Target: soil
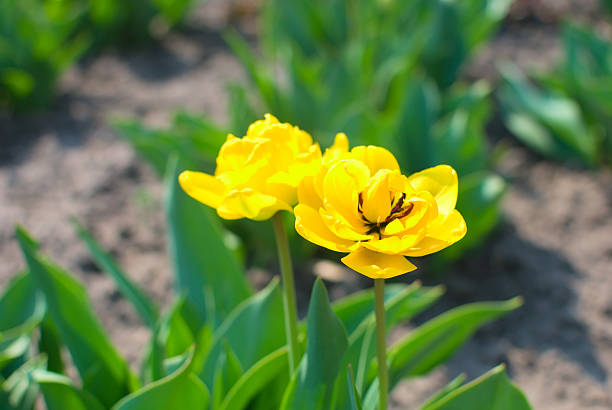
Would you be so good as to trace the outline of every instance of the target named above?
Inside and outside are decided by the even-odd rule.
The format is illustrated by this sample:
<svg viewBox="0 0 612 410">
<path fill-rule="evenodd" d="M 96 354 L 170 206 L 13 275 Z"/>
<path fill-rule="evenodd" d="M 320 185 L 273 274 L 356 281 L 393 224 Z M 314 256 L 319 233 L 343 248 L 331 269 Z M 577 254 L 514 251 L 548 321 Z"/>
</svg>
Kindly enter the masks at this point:
<svg viewBox="0 0 612 410">
<path fill-rule="evenodd" d="M 157 47 L 126 52 L 110 52 L 76 66 L 62 78 L 59 98 L 49 112 L 12 118 L 0 113 L 0 268 L 0 290 L 24 265 L 13 234 L 15 223 L 23 224 L 41 243 L 44 252 L 84 282 L 95 309 L 119 350 L 136 367 L 149 334 L 126 301 L 119 295 L 110 279 L 97 270 L 69 220 L 75 216 L 115 255 L 129 276 L 165 307 L 171 299 L 171 275 L 164 240 L 164 227 L 161 203 L 163 188 L 151 169 L 109 128 L 108 119 L 119 115 L 137 117 L 150 125 L 166 125 L 177 107 L 204 113 L 224 123 L 226 110 L 225 85 L 231 81 L 244 81 L 244 74 L 219 34 L 227 18 L 239 19 L 243 30 L 253 32 L 252 2 L 229 3 L 215 0 L 198 10 L 187 30 L 167 36 Z M 439 303 L 416 320 L 420 323 L 449 308 L 476 300 L 499 300 L 522 294 L 524 305 L 514 313 L 481 329 L 450 361 L 427 377 L 403 382 L 393 391 L 392 404 L 395 409 L 414 408 L 444 383 L 464 371 L 470 379 L 504 361 L 513 379 L 525 392 L 535 408 L 547 410 L 612 409 L 612 238 L 612 172 L 608 169 L 589 171 L 550 162 L 528 152 L 499 129 L 493 129 L 492 139 L 509 141 L 510 148 L 498 169 L 511 183 L 503 204 L 504 221 L 483 249 L 466 257 L 441 278 L 416 275 L 431 284 L 443 281 L 448 291 Z M 517 4 L 501 32 L 470 67 L 467 76 L 495 78 L 495 62 L 502 58 L 511 59 L 526 68 L 551 66 L 559 52 L 557 36 L 559 20 L 568 15 L 606 27 L 594 1 L 570 1 L 542 0 Z M 331 280 L 331 293 L 334 298 L 364 284 L 336 263 L 318 261 L 313 270 Z M 270 278 L 270 270 L 250 269 L 249 276 L 258 286 Z M 310 281 L 301 280 L 304 290 Z"/>
</svg>

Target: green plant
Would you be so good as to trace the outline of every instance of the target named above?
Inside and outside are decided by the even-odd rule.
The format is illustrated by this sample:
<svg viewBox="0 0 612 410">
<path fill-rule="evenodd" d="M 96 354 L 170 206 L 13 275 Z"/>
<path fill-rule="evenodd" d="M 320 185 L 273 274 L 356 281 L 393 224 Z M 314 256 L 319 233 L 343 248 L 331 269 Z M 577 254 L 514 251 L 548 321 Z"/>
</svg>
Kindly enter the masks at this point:
<svg viewBox="0 0 612 410">
<path fill-rule="evenodd" d="M 191 0 L 14 0 L 0 0 L 0 107 L 15 111 L 45 108 L 53 101 L 56 83 L 63 71 L 69 67 L 86 51 L 98 51 L 102 46 L 138 43 L 151 39 L 153 25 L 168 28 L 180 23 L 193 3 Z"/>
<path fill-rule="evenodd" d="M 466 240 L 442 254 L 452 259 L 481 242 L 496 224 L 499 217 L 499 202 L 505 190 L 505 182 L 493 173 L 484 130 L 490 113 L 489 88 L 484 82 L 466 85 L 457 82 L 462 69 L 472 52 L 487 40 L 507 11 L 510 2 L 505 0 L 437 1 L 341 1 L 271 0 L 264 5 L 261 55 L 255 55 L 245 41 L 234 33 L 228 33 L 227 40 L 243 64 L 257 93 L 257 100 L 248 98 L 248 93 L 235 85 L 231 92 L 230 111 L 233 129 L 242 129 L 262 112 L 268 111 L 285 121 L 299 124 L 314 135 L 323 145 L 329 145 L 336 131 L 344 131 L 356 145 L 365 144 L 382 145 L 396 152 L 402 169 L 409 173 L 442 163 L 453 166 L 465 182 L 461 187 L 459 207 L 470 228 Z"/>
<path fill-rule="evenodd" d="M 518 69 L 510 65 L 501 67 L 503 81 L 498 94 L 503 110 L 503 118 L 508 129 L 529 147 L 544 155 L 563 161 L 577 161 L 587 166 L 609 163 L 612 156 L 612 106 L 609 99 L 612 91 L 612 43 L 598 36 L 589 30 L 569 23 L 563 29 L 563 41 L 564 55 L 554 71 L 534 74 L 535 85 L 530 83 Z"/>
<path fill-rule="evenodd" d="M 179 169 L 175 162 L 168 169 L 167 214 L 170 253 L 174 263 L 176 299 L 168 311 L 161 313 L 155 302 L 139 289 L 85 229 L 77 224 L 77 230 L 98 266 L 114 280 L 120 292 L 131 304 L 152 335 L 138 378 L 117 352 L 93 311 L 83 287 L 74 277 L 41 254 L 35 241 L 20 227 L 17 236 L 27 264 L 27 272 L 16 276 L 0 299 L 0 403 L 7 409 L 32 409 L 33 398 L 41 393 L 49 410 L 72 409 L 154 410 L 172 407 L 191 409 L 376 409 L 378 389 L 374 334 L 373 290 L 365 290 L 330 304 L 323 281 L 317 280 L 314 286 L 306 319 L 301 326 L 300 365 L 293 375 L 288 373 L 281 292 L 275 279 L 263 291 L 253 293 L 239 264 L 224 243 L 220 224 L 209 211 L 179 190 L 176 176 Z M 475 303 L 453 309 L 423 324 L 392 345 L 388 351 L 391 387 L 403 378 L 424 375 L 445 361 L 480 326 L 517 308 L 521 300 L 513 299 L 505 302 Z M 424 404 L 423 409 L 486 408 L 521 410 L 530 408 L 524 396 L 506 377 L 503 366 L 465 386 L 459 378 Z M 384 294 L 387 330 L 409 319 L 432 304 L 443 293 L 440 287 L 427 288 L 415 283 L 409 286 L 398 284 L 388 286 Z M 67 349 L 81 383 L 64 376 L 63 353 Z"/>
<path fill-rule="evenodd" d="M 55 85 L 61 73 L 77 59 L 85 50 L 89 43 L 87 36 L 76 35 L 79 22 L 83 14 L 83 9 L 68 2 L 43 0 L 0 0 L 0 107 L 12 110 L 18 110 L 44 107 L 51 102 L 55 92 Z"/>
<path fill-rule="evenodd" d="M 91 31 L 94 39 L 94 47 L 109 45 L 117 45 L 122 46 L 141 43 L 151 40 L 155 30 L 165 30 L 181 23 L 195 0 L 94 0 L 86 2 L 87 12 L 82 22 L 82 29 Z M 72 0 L 78 2 L 83 2 L 83 0 Z"/>
</svg>

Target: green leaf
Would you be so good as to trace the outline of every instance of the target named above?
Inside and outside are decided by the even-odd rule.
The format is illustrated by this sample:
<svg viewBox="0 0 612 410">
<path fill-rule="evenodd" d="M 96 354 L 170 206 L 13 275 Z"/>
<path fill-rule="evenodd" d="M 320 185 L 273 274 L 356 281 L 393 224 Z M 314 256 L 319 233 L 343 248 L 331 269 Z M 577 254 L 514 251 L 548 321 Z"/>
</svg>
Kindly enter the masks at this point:
<svg viewBox="0 0 612 410">
<path fill-rule="evenodd" d="M 285 333 L 282 298 L 279 286 L 278 280 L 274 279 L 267 287 L 242 303 L 232 312 L 214 333 L 212 345 L 200 374 L 201 379 L 209 386 L 213 386 L 215 369 L 219 356 L 224 352 L 224 343 L 228 343 L 238 359 L 242 369 L 249 369 L 261 359 L 279 348 L 285 344 Z"/>
<path fill-rule="evenodd" d="M 158 336 L 165 348 L 165 357 L 171 357 L 184 354 L 194 342 L 195 338 L 187 322 L 182 316 L 185 300 L 183 297 L 179 297 L 174 302 L 166 317 L 161 324 Z"/>
<path fill-rule="evenodd" d="M 45 296 L 48 312 L 69 351 L 83 383 L 83 387 L 101 401 L 105 406 L 109 406 L 129 392 L 132 380 L 127 364 L 114 348 L 93 311 L 85 291 L 80 283 L 60 268 L 40 256 L 33 245 L 33 241 L 22 228 L 17 228 L 17 237 L 34 281 Z"/>
<path fill-rule="evenodd" d="M 509 130 L 527 145 L 544 155 L 561 160 L 579 158 L 585 165 L 594 165 L 597 161 L 597 139 L 586 125 L 579 107 L 576 102 L 559 94 L 549 93 L 539 91 L 529 84 L 523 74 L 515 67 L 511 65 L 506 65 L 500 68 L 503 79 L 503 84 L 499 92 L 499 97 L 504 110 L 504 121 Z"/>
<path fill-rule="evenodd" d="M 0 344 L 0 370 L 6 367 L 14 361 L 23 357 L 27 352 L 30 347 L 31 341 L 31 337 L 28 335 L 23 335 L 15 339 L 11 339 L 4 341 Z"/>
<path fill-rule="evenodd" d="M 192 351 L 181 367 L 172 374 L 164 378 L 150 384 L 123 399 L 112 408 L 114 410 L 155 410 L 180 409 L 207 409 L 209 404 L 209 393 L 206 387 L 191 371 L 192 357 Z"/>
<path fill-rule="evenodd" d="M 39 348 L 39 353 L 47 355 L 47 370 L 57 373 L 62 374 L 65 368 L 62 357 L 62 344 L 57 327 L 56 327 L 51 319 L 47 314 L 39 326 L 40 336 L 38 344 Z"/>
<path fill-rule="evenodd" d="M 321 279 L 317 278 L 314 285 L 309 306 L 307 321 L 307 351 L 286 392 L 281 408 L 295 410 L 318 409 L 331 409 L 335 381 L 340 371 L 344 355 L 348 347 L 348 340 L 346 332 L 342 324 L 333 311 L 329 302 L 327 291 Z"/>
<path fill-rule="evenodd" d="M 359 392 L 355 384 L 355 380 L 351 365 L 347 369 L 347 374 L 348 390 L 350 401 L 350 410 L 362 410 L 361 400 Z"/>
<path fill-rule="evenodd" d="M 391 346 L 388 351 L 390 386 L 394 385 L 403 378 L 424 375 L 451 356 L 477 329 L 486 323 L 518 308 L 523 303 L 519 297 L 503 302 L 482 302 L 465 305 L 451 310 L 425 323 Z M 377 371 L 377 365 L 374 360 L 370 366 L 369 380 L 373 380 Z"/>
<path fill-rule="evenodd" d="M 40 387 L 41 392 L 44 398 L 46 406 L 48 410 L 105 410 L 105 407 L 96 398 L 86 391 L 76 387 L 68 377 L 58 374 L 43 370 L 39 370 L 33 373 L 33 378 Z"/>
<path fill-rule="evenodd" d="M 334 312 L 342 322 L 349 336 L 362 323 L 364 319 L 372 313 L 374 309 L 374 296 L 373 289 L 367 289 L 352 294 L 340 299 L 332 304 Z M 415 292 L 421 287 L 417 281 L 409 286 L 402 284 L 391 284 L 385 287 L 385 301 L 408 289 Z"/>
<path fill-rule="evenodd" d="M 14 371 L 10 375 L 5 381 L 0 378 L 0 406 L 3 402 L 2 393 L 6 393 L 5 400 L 9 410 L 31 410 L 33 407 L 39 394 L 39 387 L 34 381 L 32 375 L 34 371 L 44 369 L 46 365 L 46 361 L 44 357 L 37 356 L 27 361 Z"/>
<path fill-rule="evenodd" d="M 75 220 L 74 222 L 78 233 L 81 238 L 86 244 L 96 264 L 104 271 L 108 273 L 115 282 L 119 290 L 126 299 L 131 302 L 145 324 L 146 324 L 152 329 L 158 321 L 158 310 L 154 302 L 139 288 L 133 283 L 130 279 L 120 268 L 112 256 L 103 250 L 101 246 L 85 228 Z"/>
<path fill-rule="evenodd" d="M 246 371 L 238 381 L 237 381 L 226 395 L 220 408 L 222 410 L 241 410 L 245 408 L 253 397 L 276 377 L 283 372 L 287 373 L 288 357 L 288 348 L 285 346 L 269 354 L 261 359 Z M 273 404 L 269 403 L 270 407 Z"/>
<path fill-rule="evenodd" d="M 428 399 L 422 407 L 424 409 L 428 408 L 428 407 L 433 405 L 445 398 L 449 394 L 454 391 L 461 386 L 464 382 L 466 378 L 465 374 L 461 374 L 456 377 L 448 383 L 441 389 L 434 394 L 433 396 Z"/>
<path fill-rule="evenodd" d="M 264 101 L 268 108 L 272 110 L 277 115 L 283 118 L 284 108 L 282 104 L 278 89 L 266 67 L 259 62 L 260 58 L 256 57 L 251 50 L 247 42 L 235 31 L 226 31 L 224 34 L 224 39 L 236 56 L 242 63 L 247 73 L 257 88 L 261 97 Z"/>
<path fill-rule="evenodd" d="M 373 301 L 372 299 L 368 316 L 364 318 L 358 327 L 349 336 L 349 346 L 344 358 L 343 367 L 349 366 L 356 371 L 356 379 L 354 383 L 358 392 L 363 391 L 371 362 L 375 355 L 375 315 L 372 309 Z M 415 282 L 410 286 L 401 286 L 402 291 L 385 300 L 386 322 L 387 331 L 400 322 L 409 319 L 438 299 L 443 291 L 441 287 L 427 288 L 421 288 L 419 283 Z M 336 382 L 336 391 L 337 389 L 335 408 L 340 409 L 349 408 L 350 398 L 346 393 L 344 375 L 340 375 Z M 386 293 L 391 286 L 387 286 Z"/>
<path fill-rule="evenodd" d="M 36 286 L 29 274 L 20 274 L 11 280 L 0 299 L 0 346 L 9 341 L 30 333 L 43 319 L 46 309 L 43 296 L 37 291 Z"/>
<path fill-rule="evenodd" d="M 431 404 L 423 407 L 422 410 L 462 410 L 466 409 L 475 410 L 530 410 L 532 409 L 525 396 L 508 378 L 503 365 L 496 367 L 481 377 L 449 393 L 445 396 Z"/>
<path fill-rule="evenodd" d="M 238 304 L 251 295 L 251 290 L 243 270 L 231 251 L 224 245 L 222 228 L 218 220 L 211 211 L 184 193 L 178 183 L 178 174 L 182 169 L 176 160 L 168 166 L 166 207 L 167 213 L 169 248 L 174 262 L 178 292 L 183 293 L 191 306 L 199 316 L 201 326 L 207 320 L 214 325 L 220 324 Z M 215 317 L 207 317 L 207 311 L 210 312 L 205 292 L 215 296 L 214 305 Z"/>
</svg>

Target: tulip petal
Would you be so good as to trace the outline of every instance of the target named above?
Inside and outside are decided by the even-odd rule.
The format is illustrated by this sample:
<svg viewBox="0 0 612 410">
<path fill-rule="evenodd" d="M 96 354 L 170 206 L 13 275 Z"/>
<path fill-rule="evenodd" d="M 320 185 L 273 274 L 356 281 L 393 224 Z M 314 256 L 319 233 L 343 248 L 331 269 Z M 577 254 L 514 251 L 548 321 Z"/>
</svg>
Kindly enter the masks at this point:
<svg viewBox="0 0 612 410">
<path fill-rule="evenodd" d="M 340 159 L 343 155 L 347 153 L 349 148 L 349 142 L 347 136 L 343 133 L 338 133 L 335 137 L 334 143 L 331 147 L 327 148 L 323 156 L 323 161 L 325 164 L 329 164 Z"/>
<path fill-rule="evenodd" d="M 328 210 L 324 208 L 319 208 L 319 213 L 323 221 L 329 230 L 339 237 L 345 239 L 353 241 L 363 241 L 372 239 L 374 235 L 364 233 L 368 230 L 363 223 L 356 227 L 350 224 L 340 215 L 336 212 Z"/>
<path fill-rule="evenodd" d="M 467 231 L 467 227 L 464 219 L 457 209 L 445 215 L 440 215 L 434 220 L 431 223 L 428 227 L 428 236 L 447 241 L 452 243 L 456 242 L 464 237 Z"/>
<path fill-rule="evenodd" d="M 294 208 L 295 219 L 295 228 L 298 233 L 307 240 L 316 244 L 334 251 L 343 252 L 349 252 L 357 246 L 355 242 L 337 237 L 336 235 L 329 230 L 316 210 L 306 205 L 300 203 Z"/>
<path fill-rule="evenodd" d="M 331 208 L 338 213 L 351 225 L 358 228 L 363 226 L 363 222 L 358 211 L 358 195 L 365 187 L 370 176 L 369 168 L 363 163 L 356 160 L 349 159 L 339 161 L 332 166 L 327 173 L 323 181 L 323 190 L 325 201 L 325 207 L 329 209 Z"/>
<path fill-rule="evenodd" d="M 217 209 L 218 214 L 225 219 L 237 219 L 235 216 L 243 217 L 254 220 L 264 220 L 268 219 L 278 211 L 283 210 L 292 211 L 292 208 L 286 203 L 273 196 L 263 194 L 252 189 L 247 189 L 231 191 L 223 200 Z"/>
<path fill-rule="evenodd" d="M 432 194 L 435 198 L 438 205 L 439 212 L 443 214 L 449 213 L 455 208 L 458 192 L 458 179 L 456 171 L 451 167 L 447 165 L 440 165 L 416 173 L 408 177 L 409 184 L 417 191 L 426 191 Z"/>
<path fill-rule="evenodd" d="M 317 191 L 315 187 L 315 177 L 305 177 L 300 183 L 297 190 L 298 200 L 299 203 L 309 206 L 312 208 L 317 209 L 323 206 L 323 202 Z"/>
<path fill-rule="evenodd" d="M 343 263 L 352 269 L 364 275 L 374 279 L 381 278 L 388 279 L 414 270 L 418 268 L 410 262 L 404 257 L 400 255 L 389 255 L 372 251 L 361 247 L 341 259 Z"/>
<path fill-rule="evenodd" d="M 367 187 L 364 191 L 362 197 L 363 201 L 362 206 L 363 215 L 368 221 L 380 223 L 384 221 L 390 214 L 392 208 L 391 205 L 391 191 L 389 181 L 390 170 L 382 169 L 377 172 L 369 181 Z"/>
<path fill-rule="evenodd" d="M 424 231 L 422 230 L 417 232 L 400 236 L 392 236 L 380 239 L 372 240 L 366 242 L 362 242 L 361 245 L 362 246 L 373 251 L 393 255 L 402 254 L 419 242 L 424 236 Z"/>
<path fill-rule="evenodd" d="M 414 246 L 407 250 L 402 255 L 414 257 L 423 256 L 437 252 L 453 244 L 463 238 L 467 232 L 467 228 L 462 215 L 456 210 L 450 213 L 445 215 L 440 215 L 428 226 L 428 230 L 426 236 Z"/>
<path fill-rule="evenodd" d="M 376 174 L 380 169 L 399 170 L 400 168 L 398 162 L 391 152 L 381 147 L 373 146 L 356 146 L 351 151 L 351 157 L 364 162 L 369 168 L 372 175 Z"/>
<path fill-rule="evenodd" d="M 265 129 L 270 126 L 275 124 L 279 124 L 279 120 L 274 116 L 268 113 L 264 114 L 264 120 L 258 120 L 252 123 L 248 128 L 245 138 L 250 139 L 259 137 L 260 133 Z"/>
<path fill-rule="evenodd" d="M 217 208 L 224 198 L 226 191 L 225 185 L 218 179 L 206 173 L 190 171 L 183 171 L 179 176 L 179 183 L 184 191 L 190 196 L 199 201 L 213 208 Z"/>
</svg>

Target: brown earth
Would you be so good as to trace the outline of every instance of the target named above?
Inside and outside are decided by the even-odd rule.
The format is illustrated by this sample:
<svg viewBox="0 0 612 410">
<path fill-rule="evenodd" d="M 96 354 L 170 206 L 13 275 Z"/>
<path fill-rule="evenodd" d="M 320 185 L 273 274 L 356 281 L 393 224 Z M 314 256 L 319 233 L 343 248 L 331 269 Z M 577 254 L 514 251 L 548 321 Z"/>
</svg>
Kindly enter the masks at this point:
<svg viewBox="0 0 612 410">
<path fill-rule="evenodd" d="M 96 269 L 82 243 L 78 240 L 69 219 L 77 216 L 115 256 L 131 277 L 164 306 L 171 300 L 171 280 L 164 240 L 164 227 L 161 207 L 162 187 L 153 173 L 106 124 L 110 116 L 135 116 L 152 125 L 165 125 L 176 107 L 204 113 L 221 122 L 225 117 L 225 83 L 244 80 L 243 72 L 218 34 L 227 15 L 240 16 L 250 8 L 222 6 L 220 0 L 204 7 L 194 16 L 194 24 L 184 32 L 168 36 L 160 45 L 143 51 L 111 52 L 73 68 L 63 79 L 58 100 L 48 113 L 11 118 L 0 113 L 0 276 L 0 290 L 24 265 L 13 235 L 15 222 L 22 224 L 40 240 L 44 251 L 83 280 L 96 310 L 119 349 L 136 366 L 149 335 L 111 281 Z M 612 409 L 612 268 L 612 171 L 586 171 L 552 163 L 531 154 L 513 143 L 499 170 L 512 183 L 504 202 L 504 222 L 482 250 L 467 257 L 442 278 L 449 290 L 443 299 L 417 321 L 421 322 L 450 307 L 477 300 L 498 300 L 522 294 L 526 302 L 520 310 L 482 329 L 449 363 L 426 378 L 403 382 L 393 393 L 394 409 L 413 408 L 442 384 L 463 371 L 472 378 L 501 362 L 507 363 L 510 374 L 538 410 Z M 470 67 L 469 76 L 495 78 L 494 62 L 506 57 L 526 67 L 547 67 L 558 53 L 557 22 L 570 13 L 585 21 L 599 21 L 595 2 L 542 0 L 517 6 L 501 33 Z M 317 264 L 316 271 L 336 272 L 341 283 L 332 286 L 332 296 L 354 287 L 354 275 L 335 265 Z M 254 268 L 250 276 L 255 281 L 266 280 L 271 274 Z M 508 136 L 494 130 L 496 141 Z M 439 280 L 423 277 L 426 282 L 433 283 Z M 249 31 L 254 23 L 247 18 Z M 352 283 L 341 282 L 347 276 Z"/>
</svg>

